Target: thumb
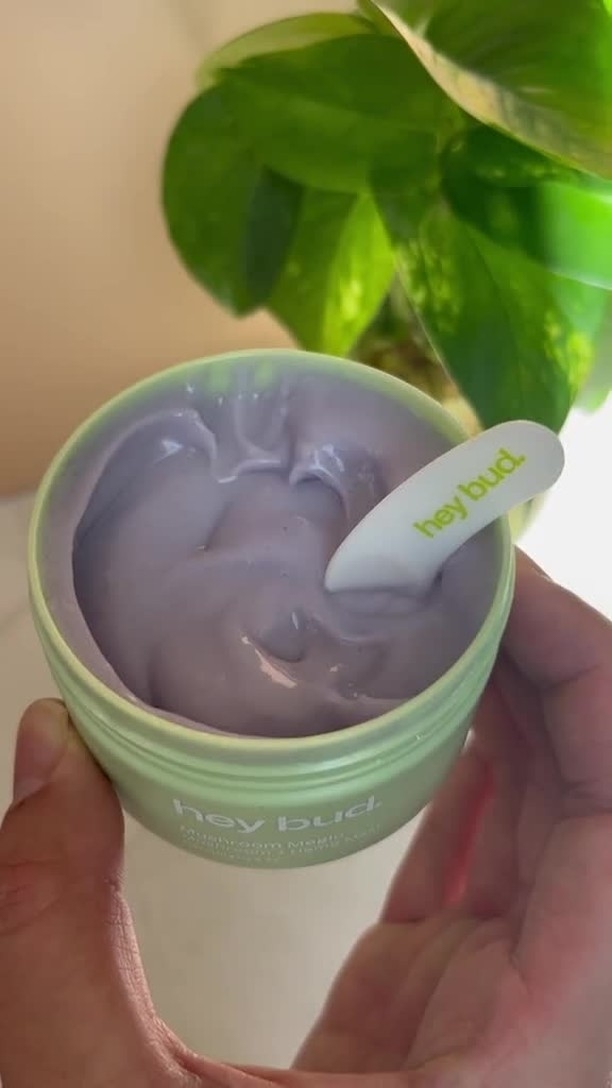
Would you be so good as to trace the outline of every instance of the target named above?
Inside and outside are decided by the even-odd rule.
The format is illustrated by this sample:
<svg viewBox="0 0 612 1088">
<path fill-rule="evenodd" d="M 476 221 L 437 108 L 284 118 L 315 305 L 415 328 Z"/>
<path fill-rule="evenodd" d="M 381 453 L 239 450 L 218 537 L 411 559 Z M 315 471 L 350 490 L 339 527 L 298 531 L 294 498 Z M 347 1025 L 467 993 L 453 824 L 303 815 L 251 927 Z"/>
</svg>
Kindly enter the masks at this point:
<svg viewBox="0 0 612 1088">
<path fill-rule="evenodd" d="M 22 720 L 17 741 L 14 799 L 0 830 L 0 1080 L 4 1088 L 28 1088 L 37 1083 L 49 1088 L 75 1088 L 127 1084 L 134 1088 L 168 1082 L 159 1076 L 167 1066 L 171 1042 L 152 1010 L 133 935 L 129 913 L 120 893 L 123 829 L 121 810 L 109 782 L 95 765 L 70 724 L 66 710 L 58 701 L 34 703 Z"/>
</svg>

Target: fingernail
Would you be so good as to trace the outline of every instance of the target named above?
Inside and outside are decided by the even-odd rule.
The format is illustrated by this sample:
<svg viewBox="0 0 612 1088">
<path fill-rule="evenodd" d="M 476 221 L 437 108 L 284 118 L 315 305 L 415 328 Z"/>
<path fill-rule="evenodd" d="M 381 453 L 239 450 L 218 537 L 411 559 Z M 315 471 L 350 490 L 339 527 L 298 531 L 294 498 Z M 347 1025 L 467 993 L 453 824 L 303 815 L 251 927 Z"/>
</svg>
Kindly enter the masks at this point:
<svg viewBox="0 0 612 1088">
<path fill-rule="evenodd" d="M 64 753 L 69 739 L 68 715 L 63 705 L 59 702 L 52 700 L 43 700 L 35 704 L 27 710 L 20 724 L 17 738 L 14 767 L 13 808 L 46 785 L 52 776 Z"/>
</svg>

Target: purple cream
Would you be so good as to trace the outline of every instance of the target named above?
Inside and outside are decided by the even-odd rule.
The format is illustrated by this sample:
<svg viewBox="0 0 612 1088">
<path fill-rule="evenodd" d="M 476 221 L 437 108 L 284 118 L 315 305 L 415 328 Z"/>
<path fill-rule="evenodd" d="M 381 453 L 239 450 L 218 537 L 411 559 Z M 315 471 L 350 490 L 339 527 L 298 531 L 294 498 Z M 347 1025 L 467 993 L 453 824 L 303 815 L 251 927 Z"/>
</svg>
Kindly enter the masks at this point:
<svg viewBox="0 0 612 1088">
<path fill-rule="evenodd" d="M 92 672 L 119 693 L 190 727 L 259 736 L 299 736 L 336 730 L 378 716 L 431 684 L 457 659 L 475 635 L 490 605 L 495 579 L 495 543 L 490 529 L 479 534 L 452 558 L 425 599 L 401 590 L 327 594 L 322 583 L 327 561 L 346 534 L 387 492 L 450 446 L 448 442 L 407 407 L 362 385 L 298 368 L 262 392 L 238 369 L 232 390 L 214 395 L 187 385 L 155 395 L 110 418 L 80 454 L 49 512 L 47 575 L 51 608 L 62 634 Z"/>
</svg>

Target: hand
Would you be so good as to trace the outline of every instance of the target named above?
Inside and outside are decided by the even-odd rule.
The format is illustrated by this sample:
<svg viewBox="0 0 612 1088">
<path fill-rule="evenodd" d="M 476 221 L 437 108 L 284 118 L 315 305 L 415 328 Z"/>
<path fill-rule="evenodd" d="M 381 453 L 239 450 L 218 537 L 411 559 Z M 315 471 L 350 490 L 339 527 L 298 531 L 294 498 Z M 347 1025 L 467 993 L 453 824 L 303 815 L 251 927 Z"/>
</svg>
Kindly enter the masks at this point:
<svg viewBox="0 0 612 1088">
<path fill-rule="evenodd" d="M 612 1061 L 612 627 L 519 556 L 518 587 L 503 654 L 482 703 L 470 744 L 430 809 L 397 876 L 382 917 L 353 951 L 293 1071 L 238 1070 L 192 1055 L 158 1019 L 147 992 L 127 910 L 121 894 L 122 817 L 112 789 L 79 742 L 60 703 L 37 703 L 23 718 L 16 758 L 16 799 L 0 831 L 0 1074 L 3 1088 L 256 1088 L 279 1084 L 297 1088 L 606 1088 Z"/>
</svg>

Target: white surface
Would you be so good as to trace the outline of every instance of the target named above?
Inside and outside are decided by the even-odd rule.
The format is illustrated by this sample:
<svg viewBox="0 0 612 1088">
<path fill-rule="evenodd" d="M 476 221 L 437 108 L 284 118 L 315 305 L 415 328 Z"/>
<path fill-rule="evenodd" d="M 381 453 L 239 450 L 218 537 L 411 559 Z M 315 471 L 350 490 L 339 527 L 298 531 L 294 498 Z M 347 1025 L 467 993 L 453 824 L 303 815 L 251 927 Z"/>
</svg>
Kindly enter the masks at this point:
<svg viewBox="0 0 612 1088">
<path fill-rule="evenodd" d="M 611 490 L 609 476 L 612 451 L 612 396 L 598 413 L 590 415 L 579 412 L 573 413 L 562 435 L 566 456 L 563 477 L 547 497 L 542 510 L 522 539 L 521 546 L 555 579 L 572 590 L 612 619 L 612 520 L 609 509 Z"/>
<path fill-rule="evenodd" d="M 284 873 L 251 872 L 199 861 L 170 848 L 130 822 L 128 830 L 128 888 L 153 993 L 161 1013 L 190 1045 L 214 1055 L 240 1061 L 275 1063 L 289 1060 L 317 1009 L 332 976 L 355 937 L 374 918 L 392 872 L 409 838 L 410 828 L 360 855 L 327 866 Z M 607 507 L 610 490 L 607 476 L 612 444 L 612 401 L 594 418 L 575 415 L 565 431 L 566 470 L 522 545 L 554 576 L 603 611 L 612 616 L 612 582 L 609 576 L 612 529 Z M 27 702 L 53 690 L 29 617 L 24 562 L 24 546 L 30 498 L 0 504 L 0 687 L 5 728 L 0 747 L 0 803 L 8 803 L 12 744 L 18 715 Z"/>
</svg>

